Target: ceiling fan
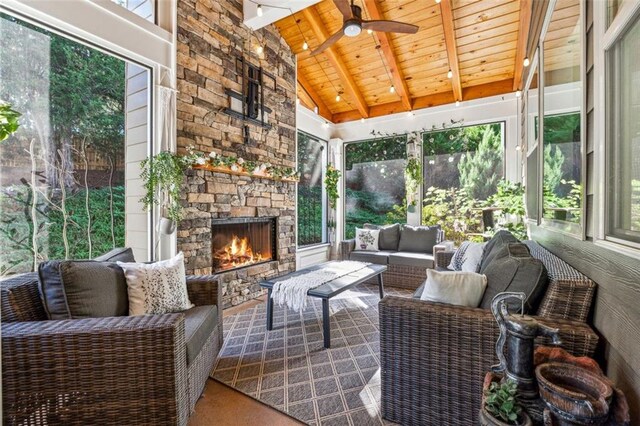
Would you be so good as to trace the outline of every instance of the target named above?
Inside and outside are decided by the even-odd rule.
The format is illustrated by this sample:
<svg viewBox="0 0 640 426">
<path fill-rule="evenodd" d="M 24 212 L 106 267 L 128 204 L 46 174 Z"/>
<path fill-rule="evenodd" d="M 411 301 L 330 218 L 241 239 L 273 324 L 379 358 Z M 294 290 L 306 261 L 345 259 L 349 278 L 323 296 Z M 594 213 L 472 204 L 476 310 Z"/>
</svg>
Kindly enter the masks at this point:
<svg viewBox="0 0 640 426">
<path fill-rule="evenodd" d="M 417 32 L 419 28 L 418 26 L 401 22 L 386 20 L 374 20 L 368 21 L 362 19 L 362 8 L 354 4 L 354 0 L 349 5 L 349 0 L 332 0 L 343 16 L 343 25 L 341 29 L 328 38 L 317 48 L 311 52 L 312 57 L 322 52 L 331 46 L 344 36 L 351 37 L 355 37 L 359 35 L 363 29 L 377 31 L 413 34 Z"/>
</svg>

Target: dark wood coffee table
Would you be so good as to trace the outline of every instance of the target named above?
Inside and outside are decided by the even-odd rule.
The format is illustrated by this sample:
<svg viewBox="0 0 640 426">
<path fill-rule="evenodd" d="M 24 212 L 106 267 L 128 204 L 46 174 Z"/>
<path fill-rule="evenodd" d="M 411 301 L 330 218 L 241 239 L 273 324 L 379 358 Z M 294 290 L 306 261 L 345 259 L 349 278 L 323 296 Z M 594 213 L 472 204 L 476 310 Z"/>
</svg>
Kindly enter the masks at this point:
<svg viewBox="0 0 640 426">
<path fill-rule="evenodd" d="M 311 289 L 307 292 L 308 296 L 322 299 L 324 348 L 330 348 L 330 329 L 329 306 L 329 300 L 333 297 L 371 278 L 378 276 L 378 281 L 380 298 L 384 298 L 384 290 L 383 279 L 381 274 L 387 270 L 387 266 L 374 264 L 371 264 L 366 267 L 330 281 L 318 287 Z M 315 270 L 320 270 L 335 262 L 327 262 L 322 264 L 316 265 L 288 274 L 269 280 L 261 282 L 260 286 L 268 289 L 267 308 L 267 330 L 273 330 L 273 307 L 272 290 L 275 283 L 289 278 L 293 276 L 300 275 Z"/>
</svg>

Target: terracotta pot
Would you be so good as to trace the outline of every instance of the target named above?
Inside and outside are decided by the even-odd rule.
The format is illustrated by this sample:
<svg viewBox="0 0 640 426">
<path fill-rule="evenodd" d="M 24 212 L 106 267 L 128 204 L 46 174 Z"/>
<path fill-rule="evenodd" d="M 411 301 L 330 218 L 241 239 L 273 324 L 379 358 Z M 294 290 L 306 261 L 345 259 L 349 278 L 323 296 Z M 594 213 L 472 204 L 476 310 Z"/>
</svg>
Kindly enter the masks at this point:
<svg viewBox="0 0 640 426">
<path fill-rule="evenodd" d="M 607 420 L 612 399 L 613 391 L 609 381 L 603 376 L 583 368 L 574 365 L 561 363 L 546 363 L 538 366 L 535 371 L 539 386 L 540 396 L 554 414 L 567 421 L 595 425 L 602 424 Z"/>
<path fill-rule="evenodd" d="M 504 422 L 494 417 L 483 407 L 480 411 L 480 426 L 513 426 L 512 424 Z M 532 420 L 530 418 L 524 411 L 522 411 L 520 421 L 517 426 L 533 426 Z"/>
</svg>

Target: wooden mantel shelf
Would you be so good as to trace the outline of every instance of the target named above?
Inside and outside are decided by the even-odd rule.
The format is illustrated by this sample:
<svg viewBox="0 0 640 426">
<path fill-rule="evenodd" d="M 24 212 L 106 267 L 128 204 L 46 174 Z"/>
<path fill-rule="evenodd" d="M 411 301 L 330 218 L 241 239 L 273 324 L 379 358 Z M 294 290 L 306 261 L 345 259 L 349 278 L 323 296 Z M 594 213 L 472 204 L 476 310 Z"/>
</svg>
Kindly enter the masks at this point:
<svg viewBox="0 0 640 426">
<path fill-rule="evenodd" d="M 235 171 L 228 167 L 223 167 L 207 165 L 194 165 L 191 167 L 195 170 L 205 170 L 218 173 L 221 173 L 238 176 L 247 176 L 252 178 L 263 179 L 293 183 L 297 183 L 299 180 L 293 177 L 274 177 L 268 174 L 259 174 L 248 172 L 243 169 Z"/>
</svg>

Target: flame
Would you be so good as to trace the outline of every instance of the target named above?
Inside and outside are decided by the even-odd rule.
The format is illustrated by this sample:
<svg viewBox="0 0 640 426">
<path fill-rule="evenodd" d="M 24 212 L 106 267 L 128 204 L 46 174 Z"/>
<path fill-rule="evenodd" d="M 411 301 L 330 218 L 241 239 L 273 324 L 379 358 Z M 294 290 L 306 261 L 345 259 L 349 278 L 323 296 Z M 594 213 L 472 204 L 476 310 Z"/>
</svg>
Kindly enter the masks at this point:
<svg viewBox="0 0 640 426">
<path fill-rule="evenodd" d="M 229 243 L 224 247 L 216 252 L 214 256 L 218 261 L 219 269 L 228 269 L 247 265 L 263 261 L 263 257 L 261 253 L 254 253 L 247 237 L 241 238 L 234 234 L 233 237 Z"/>
</svg>

